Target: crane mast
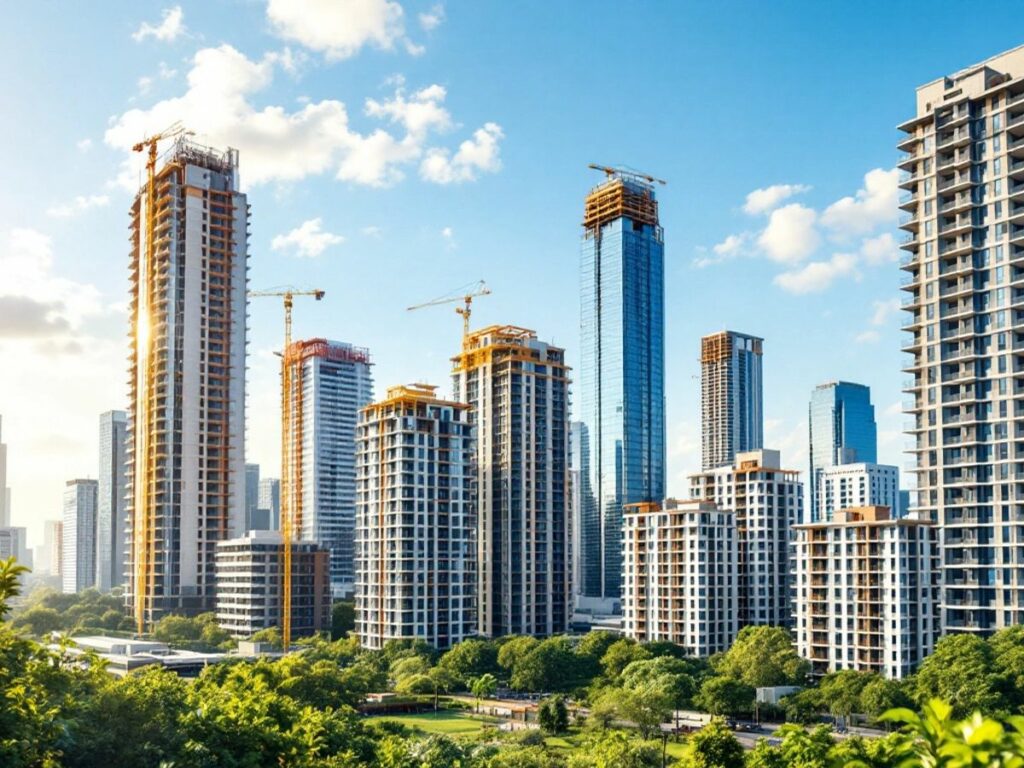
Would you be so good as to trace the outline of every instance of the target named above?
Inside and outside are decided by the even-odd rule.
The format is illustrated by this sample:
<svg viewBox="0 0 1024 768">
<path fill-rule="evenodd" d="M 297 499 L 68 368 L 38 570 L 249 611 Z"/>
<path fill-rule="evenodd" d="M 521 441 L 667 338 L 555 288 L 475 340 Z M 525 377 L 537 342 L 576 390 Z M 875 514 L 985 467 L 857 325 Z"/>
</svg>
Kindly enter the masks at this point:
<svg viewBox="0 0 1024 768">
<path fill-rule="evenodd" d="M 487 295 L 491 293 L 484 280 L 480 280 L 453 293 L 419 304 L 407 307 L 407 311 L 413 311 L 428 307 L 460 302 L 464 305 L 455 308 L 455 312 L 463 318 L 463 342 L 464 346 L 469 333 L 472 305 L 474 298 Z"/>
<path fill-rule="evenodd" d="M 291 638 L 292 570 L 292 543 L 302 522 L 302 465 L 303 387 L 301 371 L 295 372 L 291 355 L 293 302 L 295 296 L 311 296 L 318 302 L 324 297 L 325 291 L 317 289 L 311 290 L 281 289 L 283 290 L 249 291 L 249 297 L 282 297 L 284 309 L 284 347 L 282 351 L 281 428 L 281 485 L 280 490 L 282 550 L 281 627 L 283 649 L 288 650 Z"/>
</svg>

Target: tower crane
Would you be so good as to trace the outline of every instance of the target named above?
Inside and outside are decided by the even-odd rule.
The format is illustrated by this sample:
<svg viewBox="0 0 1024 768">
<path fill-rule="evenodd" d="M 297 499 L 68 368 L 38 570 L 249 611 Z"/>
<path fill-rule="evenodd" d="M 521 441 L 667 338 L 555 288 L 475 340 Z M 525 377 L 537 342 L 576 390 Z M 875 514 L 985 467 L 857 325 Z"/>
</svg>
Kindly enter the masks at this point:
<svg viewBox="0 0 1024 768">
<path fill-rule="evenodd" d="M 607 177 L 611 177 L 616 175 L 629 177 L 637 180 L 644 181 L 650 184 L 658 183 L 664 186 L 667 182 L 663 180 L 641 172 L 622 167 L 613 167 L 590 163 L 587 168 L 604 172 Z"/>
<path fill-rule="evenodd" d="M 289 649 L 291 634 L 292 572 L 292 541 L 297 526 L 301 525 L 302 505 L 302 375 L 294 376 L 291 356 L 292 314 L 294 296 L 311 296 L 318 302 L 324 297 L 325 291 L 319 289 L 305 290 L 282 288 L 249 292 L 248 297 L 282 297 L 284 309 L 284 347 L 282 353 L 281 473 L 280 486 L 280 516 L 282 540 L 282 585 L 281 618 L 282 646 L 285 651 Z"/>
<path fill-rule="evenodd" d="M 140 236 L 136 313 L 134 336 L 136 362 L 135 443 L 134 496 L 132 530 L 134 555 L 133 560 L 134 569 L 132 589 L 137 634 L 145 633 L 147 609 L 151 604 L 154 585 L 155 542 L 152 497 L 155 493 L 156 467 L 151 448 L 153 441 L 150 402 L 154 386 L 154 373 L 152 369 L 153 327 L 152 307 L 155 301 L 155 289 L 156 171 L 158 143 L 162 140 L 192 134 L 178 121 L 165 129 L 133 145 L 134 152 L 147 151 L 145 210 L 140 212 L 140 231 L 144 226 L 145 240 Z"/>
<path fill-rule="evenodd" d="M 423 303 L 407 307 L 407 311 L 412 311 L 431 306 L 462 302 L 463 306 L 455 308 L 455 312 L 463 318 L 463 342 L 469 334 L 470 320 L 472 312 L 472 303 L 474 298 L 487 295 L 491 293 L 484 280 L 481 280 L 458 289 L 452 293 Z"/>
</svg>

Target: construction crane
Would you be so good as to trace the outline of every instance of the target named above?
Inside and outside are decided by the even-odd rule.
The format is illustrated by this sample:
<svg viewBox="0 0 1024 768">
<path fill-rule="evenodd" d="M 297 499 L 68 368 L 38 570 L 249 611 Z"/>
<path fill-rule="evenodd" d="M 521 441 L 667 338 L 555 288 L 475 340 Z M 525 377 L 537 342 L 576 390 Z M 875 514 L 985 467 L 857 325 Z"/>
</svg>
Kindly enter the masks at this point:
<svg viewBox="0 0 1024 768">
<path fill-rule="evenodd" d="M 644 181 L 650 184 L 658 183 L 664 186 L 667 182 L 663 180 L 641 172 L 622 167 L 612 167 L 591 163 L 588 168 L 604 172 L 609 178 L 613 176 L 622 176 Z"/>
<path fill-rule="evenodd" d="M 407 311 L 412 311 L 432 306 L 461 302 L 463 306 L 454 309 L 463 319 L 463 341 L 468 337 L 472 310 L 472 303 L 474 298 L 491 294 L 491 292 L 483 279 L 475 283 L 466 286 L 446 295 L 423 303 L 407 307 Z"/>
<path fill-rule="evenodd" d="M 143 219 L 140 229 L 144 226 L 145 242 L 140 241 L 138 275 L 138 297 L 136 305 L 135 341 L 137 370 L 136 383 L 135 422 L 136 444 L 134 477 L 133 534 L 134 565 L 133 598 L 137 633 L 143 634 L 146 628 L 147 608 L 151 605 L 155 579 L 155 528 L 152 502 L 156 481 L 156 466 L 151 448 L 153 441 L 150 402 L 154 388 L 153 355 L 152 310 L 155 300 L 156 167 L 158 143 L 162 140 L 193 134 L 177 122 L 164 130 L 146 138 L 133 146 L 135 152 L 147 151 L 146 170 L 147 175 L 145 209 L 139 213 Z"/>
<path fill-rule="evenodd" d="M 281 620 L 282 646 L 285 651 L 289 649 L 291 634 L 292 572 L 292 540 L 302 518 L 302 419 L 303 397 L 301 372 L 295 376 L 291 359 L 292 313 L 294 296 L 311 296 L 318 302 L 324 297 L 325 291 L 319 289 L 305 290 L 283 288 L 248 292 L 249 297 L 283 297 L 284 315 L 284 345 L 282 353 L 281 471 L 280 488 L 280 514 L 282 541 L 282 583 Z"/>
</svg>

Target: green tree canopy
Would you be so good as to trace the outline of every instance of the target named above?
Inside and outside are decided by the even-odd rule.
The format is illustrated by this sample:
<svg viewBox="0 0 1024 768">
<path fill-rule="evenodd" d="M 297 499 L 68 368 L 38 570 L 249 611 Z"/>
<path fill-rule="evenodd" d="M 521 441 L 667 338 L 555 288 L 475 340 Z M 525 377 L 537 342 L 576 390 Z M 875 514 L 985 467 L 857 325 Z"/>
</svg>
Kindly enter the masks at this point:
<svg viewBox="0 0 1024 768">
<path fill-rule="evenodd" d="M 923 661 L 915 678 L 915 700 L 922 705 L 933 699 L 942 699 L 951 705 L 955 716 L 964 717 L 975 711 L 990 713 L 1001 711 L 1007 703 L 1001 693 L 1001 683 L 994 671 L 993 648 L 984 640 L 971 634 L 955 634 L 941 638 L 936 645 L 935 651 Z"/>
<path fill-rule="evenodd" d="M 703 711 L 717 715 L 738 715 L 752 712 L 755 695 L 755 688 L 729 677 L 719 676 L 706 679 L 701 686 L 700 690 L 694 697 L 694 704 Z"/>
<path fill-rule="evenodd" d="M 740 630 L 731 648 L 717 659 L 717 672 L 740 681 L 753 688 L 779 686 L 802 685 L 809 670 L 809 663 L 797 654 L 787 631 L 781 627 L 759 626 L 747 626 Z"/>
<path fill-rule="evenodd" d="M 493 643 L 487 641 L 471 639 L 458 643 L 441 657 L 439 664 L 450 672 L 457 678 L 464 681 L 486 674 L 497 674 L 498 670 L 497 659 L 498 653 Z"/>
<path fill-rule="evenodd" d="M 626 638 L 621 638 L 609 646 L 601 659 L 601 668 L 606 678 L 610 681 L 617 682 L 626 667 L 632 662 L 651 658 L 651 653 L 633 640 Z"/>
<path fill-rule="evenodd" d="M 689 741 L 689 765 L 695 768 L 744 768 L 744 750 L 741 744 L 720 719 L 715 719 L 692 736 Z"/>
</svg>

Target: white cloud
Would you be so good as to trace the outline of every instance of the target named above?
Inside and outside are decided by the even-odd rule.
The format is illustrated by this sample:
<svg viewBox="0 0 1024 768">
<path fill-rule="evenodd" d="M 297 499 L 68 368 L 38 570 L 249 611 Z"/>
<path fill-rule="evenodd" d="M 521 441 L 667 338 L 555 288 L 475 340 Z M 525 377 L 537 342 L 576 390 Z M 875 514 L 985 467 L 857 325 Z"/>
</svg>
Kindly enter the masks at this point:
<svg viewBox="0 0 1024 768">
<path fill-rule="evenodd" d="M 899 315 L 901 305 L 899 299 L 893 299 L 882 301 L 875 300 L 873 303 L 873 309 L 872 316 L 870 321 L 873 326 L 884 326 L 888 324 L 890 319 Z"/>
<path fill-rule="evenodd" d="M 804 294 L 823 291 L 830 287 L 835 280 L 841 277 L 858 277 L 856 268 L 857 260 L 856 256 L 852 254 L 836 253 L 830 260 L 811 262 L 800 268 L 779 274 L 774 279 L 775 284 L 787 291 L 794 294 Z"/>
<path fill-rule="evenodd" d="M 363 236 L 379 239 L 382 235 L 382 230 L 379 226 L 373 225 L 363 227 L 360 231 Z"/>
<path fill-rule="evenodd" d="M 844 197 L 829 206 L 821 215 L 821 224 L 831 230 L 839 238 L 868 234 L 882 225 L 895 225 L 898 209 L 898 170 L 873 169 L 864 176 L 864 186 L 853 196 Z"/>
<path fill-rule="evenodd" d="M 47 209 L 47 215 L 57 218 L 68 218 L 76 216 L 94 208 L 104 207 L 109 204 L 109 197 L 106 195 L 92 195 L 88 196 L 76 196 L 72 202 L 53 206 Z"/>
<path fill-rule="evenodd" d="M 92 146 L 92 140 L 89 138 L 84 138 L 76 142 L 76 148 L 82 152 L 86 152 L 90 150 Z"/>
<path fill-rule="evenodd" d="M 873 343 L 878 341 L 880 338 L 880 334 L 874 330 L 867 330 L 858 334 L 854 337 L 854 341 L 859 344 Z"/>
<path fill-rule="evenodd" d="M 441 231 L 442 237 L 447 240 L 451 240 L 454 235 L 453 229 L 450 227 L 444 227 Z"/>
<path fill-rule="evenodd" d="M 296 256 L 308 258 L 317 258 L 329 247 L 344 242 L 344 237 L 333 233 L 322 231 L 322 218 L 315 218 L 306 221 L 286 234 L 276 236 L 272 239 L 271 246 L 272 250 L 277 251 L 281 250 L 293 252 Z"/>
<path fill-rule="evenodd" d="M 781 184 L 757 189 L 747 195 L 743 209 L 747 214 L 754 215 L 766 213 L 774 209 L 785 200 L 794 195 L 809 191 L 811 187 L 806 185 L 798 184 Z"/>
<path fill-rule="evenodd" d="M 860 252 L 867 264 L 874 266 L 899 262 L 900 252 L 894 236 L 890 233 L 884 233 L 876 237 L 865 239 L 861 245 Z"/>
<path fill-rule="evenodd" d="M 271 85 L 276 69 L 295 65 L 288 52 L 270 52 L 253 61 L 229 45 L 198 50 L 187 76 L 188 89 L 180 96 L 161 100 L 148 109 L 134 109 L 113 118 L 105 134 L 106 144 L 125 150 L 128 160 L 117 182 L 129 189 L 135 189 L 141 160 L 129 150 L 142 136 L 149 135 L 178 120 L 197 133 L 200 142 L 217 147 L 234 147 L 240 149 L 243 182 L 250 184 L 293 181 L 331 171 L 338 179 L 374 186 L 386 186 L 404 178 L 402 167 L 436 155 L 448 163 L 438 173 L 448 181 L 473 179 L 478 170 L 495 170 L 499 167 L 497 143 L 502 131 L 489 122 L 449 160 L 448 150 L 429 146 L 431 135 L 454 125 L 442 104 L 446 90 L 434 84 L 407 97 L 401 85 L 391 99 L 366 101 L 367 116 L 384 120 L 405 131 L 393 134 L 381 129 L 362 134 L 351 127 L 346 105 L 333 99 L 307 103 L 293 112 L 281 106 L 253 107 L 253 98 Z"/>
<path fill-rule="evenodd" d="M 186 31 L 183 21 L 184 14 L 180 5 L 162 11 L 162 19 L 160 23 L 155 25 L 144 21 L 132 36 L 133 40 L 140 42 L 150 37 L 161 42 L 171 42 Z"/>
<path fill-rule="evenodd" d="M 443 21 L 445 17 L 445 10 L 443 4 L 436 4 L 427 12 L 420 13 L 418 17 L 421 27 L 426 31 L 431 31 L 438 27 Z"/>
<path fill-rule="evenodd" d="M 147 95 L 151 89 L 153 82 L 153 77 L 143 76 L 138 78 L 137 85 L 140 95 Z"/>
<path fill-rule="evenodd" d="M 476 180 L 479 172 L 497 172 L 501 167 L 499 142 L 505 136 L 499 125 L 490 121 L 475 132 L 472 139 L 464 140 L 453 157 L 448 149 L 440 148 L 433 148 L 428 151 L 420 166 L 420 176 L 429 181 L 441 184 Z"/>
<path fill-rule="evenodd" d="M 327 58 L 335 60 L 349 58 L 367 44 L 385 50 L 392 50 L 397 42 L 405 40 L 404 13 L 401 5 L 390 0 L 268 0 L 267 16 L 278 35 L 285 39 L 295 41 L 312 50 L 324 53 Z"/>
<path fill-rule="evenodd" d="M 797 203 L 792 203 L 772 211 L 768 224 L 757 241 L 771 260 L 790 265 L 798 263 L 814 252 L 822 241 L 815 227 L 815 223 L 817 216 L 814 210 Z"/>
<path fill-rule="evenodd" d="M 713 255 L 707 255 L 707 250 L 703 248 L 697 249 L 702 255 L 694 260 L 694 264 L 698 269 L 723 262 L 741 255 L 750 247 L 750 233 L 741 233 L 728 235 L 723 241 L 712 246 Z"/>
</svg>

